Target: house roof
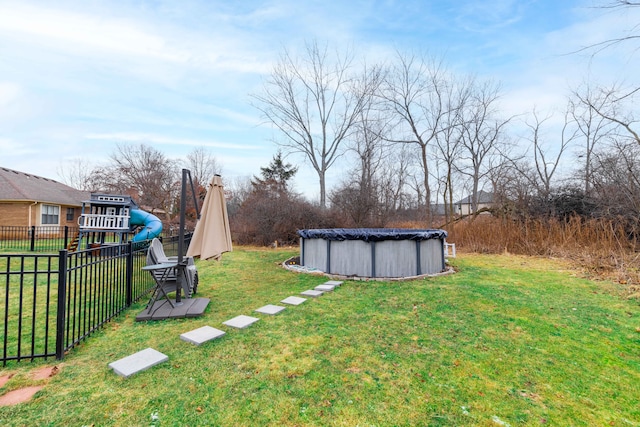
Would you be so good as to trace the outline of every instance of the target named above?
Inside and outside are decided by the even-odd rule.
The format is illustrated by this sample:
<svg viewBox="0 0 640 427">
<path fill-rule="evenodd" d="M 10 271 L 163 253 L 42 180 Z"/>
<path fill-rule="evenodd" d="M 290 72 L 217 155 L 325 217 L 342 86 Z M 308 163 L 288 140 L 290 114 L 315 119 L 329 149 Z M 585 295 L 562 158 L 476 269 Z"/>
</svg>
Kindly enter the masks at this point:
<svg viewBox="0 0 640 427">
<path fill-rule="evenodd" d="M 479 191 L 478 192 L 478 203 L 481 204 L 488 204 L 493 203 L 493 193 L 481 190 Z M 454 203 L 457 204 L 472 204 L 472 195 L 470 195 L 466 197 Z"/>
<path fill-rule="evenodd" d="M 0 202 L 5 201 L 23 201 L 51 203 L 70 206 L 82 206 L 82 201 L 89 198 L 90 193 L 78 190 L 51 179 L 10 169 L 4 167 L 0 167 Z"/>
</svg>

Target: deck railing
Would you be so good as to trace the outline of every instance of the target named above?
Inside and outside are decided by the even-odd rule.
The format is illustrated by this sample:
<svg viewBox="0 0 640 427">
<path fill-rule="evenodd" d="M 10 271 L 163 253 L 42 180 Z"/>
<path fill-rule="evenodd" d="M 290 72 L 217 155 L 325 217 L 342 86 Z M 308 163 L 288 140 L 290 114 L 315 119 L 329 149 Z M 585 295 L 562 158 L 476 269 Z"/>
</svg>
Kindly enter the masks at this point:
<svg viewBox="0 0 640 427">
<path fill-rule="evenodd" d="M 83 214 L 78 218 L 78 222 L 80 229 L 107 230 L 129 230 L 129 215 L 116 215 L 94 214 Z"/>
</svg>

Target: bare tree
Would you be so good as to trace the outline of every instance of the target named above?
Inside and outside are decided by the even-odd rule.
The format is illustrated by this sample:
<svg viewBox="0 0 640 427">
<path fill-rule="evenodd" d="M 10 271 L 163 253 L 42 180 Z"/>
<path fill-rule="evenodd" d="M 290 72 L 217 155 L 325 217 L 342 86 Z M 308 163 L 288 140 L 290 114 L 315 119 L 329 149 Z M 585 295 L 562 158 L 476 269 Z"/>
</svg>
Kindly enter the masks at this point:
<svg viewBox="0 0 640 427">
<path fill-rule="evenodd" d="M 222 166 L 208 148 L 201 146 L 193 149 L 186 157 L 186 166 L 191 172 L 192 177 L 199 185 L 206 186 L 216 174 L 221 174 L 222 170 Z"/>
<path fill-rule="evenodd" d="M 225 194 L 227 202 L 227 209 L 230 218 L 234 216 L 236 212 L 238 212 L 243 203 L 246 201 L 253 190 L 253 186 L 251 182 L 251 177 L 247 176 L 243 176 L 241 177 L 236 177 L 228 179 L 224 178 L 225 190 Z"/>
<path fill-rule="evenodd" d="M 626 226 L 632 228 L 632 235 L 637 235 L 640 230 L 640 148 L 635 142 L 628 138 L 624 140 L 615 140 L 605 149 L 600 152 L 595 153 L 595 164 L 593 180 L 593 189 L 594 197 L 601 215 L 612 218 L 623 219 Z"/>
<path fill-rule="evenodd" d="M 627 135 L 619 135 L 614 131 L 614 136 L 623 138 L 630 137 L 640 146 L 640 135 L 634 127 L 638 125 L 638 121 L 630 111 L 631 109 L 625 108 L 624 103 L 627 102 L 635 103 L 636 97 L 640 91 L 640 87 L 632 90 L 623 90 L 619 87 L 615 85 L 610 88 L 599 87 L 591 92 L 592 96 L 585 96 L 580 100 L 589 106 L 597 115 L 611 123 L 615 127 L 621 128 Z"/>
<path fill-rule="evenodd" d="M 370 107 L 362 112 L 352 139 L 349 143 L 347 153 L 354 158 L 353 166 L 342 183 L 329 194 L 332 206 L 342 211 L 352 222 L 354 226 L 361 227 L 382 226 L 375 222 L 376 212 L 379 208 L 378 191 L 378 172 L 385 155 L 385 149 L 381 135 L 384 131 L 380 127 L 385 125 Z"/>
<path fill-rule="evenodd" d="M 531 183 L 536 181 L 536 173 L 532 165 L 523 158 L 509 159 L 505 159 L 505 161 L 491 170 L 489 177 L 493 190 L 493 213 L 502 215 L 503 219 L 521 217 L 525 217 L 529 215 L 532 207 L 532 202 L 536 199 L 537 189 Z"/>
<path fill-rule="evenodd" d="M 602 92 L 593 88 L 589 84 L 584 84 L 583 86 L 573 91 L 573 95 L 569 102 L 569 111 L 578 128 L 578 134 L 584 142 L 584 150 L 579 156 L 583 161 L 584 170 L 583 175 L 584 191 L 587 196 L 589 196 L 591 188 L 593 168 L 593 154 L 595 149 L 603 140 L 609 136 L 611 129 L 611 121 L 603 116 L 609 107 L 610 103 L 607 96 L 603 96 Z"/>
<path fill-rule="evenodd" d="M 614 85 L 610 88 L 604 88 L 592 89 L 588 86 L 579 94 L 578 91 L 573 92 L 581 102 L 588 105 L 592 110 L 602 118 L 622 127 L 640 145 L 640 134 L 633 127 L 635 120 L 628 116 L 624 117 L 620 115 L 619 106 L 623 101 L 631 99 L 640 91 L 640 87 L 624 91 Z M 634 25 L 631 29 L 627 30 L 625 35 L 618 37 L 602 41 L 578 50 L 578 52 L 591 50 L 595 55 L 607 49 L 624 42 L 640 40 L 640 25 Z M 596 7 L 607 10 L 619 10 L 640 7 L 640 1 L 624 0 L 613 0 Z"/>
<path fill-rule="evenodd" d="M 562 157 L 568 147 L 577 137 L 577 129 L 571 127 L 570 113 L 567 110 L 564 115 L 564 121 L 559 140 L 558 139 L 556 144 L 552 144 L 554 152 L 552 152 L 551 148 L 547 142 L 542 129 L 543 125 L 553 116 L 549 115 L 541 119 L 535 109 L 532 114 L 533 118 L 532 122 L 527 121 L 526 126 L 530 129 L 531 135 L 529 138 L 533 151 L 534 171 L 534 176 L 526 173 L 522 175 L 529 180 L 529 184 L 536 188 L 539 195 L 545 199 L 549 197 L 554 176 L 556 173 Z"/>
<path fill-rule="evenodd" d="M 441 178 L 443 186 L 442 196 L 445 208 L 445 223 L 450 223 L 454 215 L 453 197 L 454 193 L 454 186 L 453 177 L 456 169 L 455 165 L 459 155 L 462 137 L 463 121 L 463 111 L 470 98 L 473 80 L 468 79 L 455 82 L 445 88 L 446 95 L 444 100 L 447 104 L 441 122 L 441 127 L 442 131 L 436 134 L 435 143 L 435 147 L 436 157 L 440 159 L 443 168 L 443 172 Z"/>
<path fill-rule="evenodd" d="M 327 45 L 321 46 L 316 41 L 306 44 L 304 54 L 299 58 L 293 57 L 286 49 L 265 83 L 261 93 L 251 95 L 255 105 L 263 114 L 265 118 L 281 132 L 283 139 L 276 142 L 290 152 L 302 153 L 310 163 L 318 175 L 320 188 L 320 205 L 326 207 L 326 185 L 325 180 L 327 171 L 342 153 L 342 145 L 350 136 L 361 112 L 373 89 L 365 87 L 354 91 L 353 54 L 347 53 L 343 56 L 337 53 L 330 58 Z"/>
<path fill-rule="evenodd" d="M 472 92 L 462 112 L 462 122 L 460 162 L 457 167 L 460 172 L 471 179 L 471 210 L 476 213 L 478 204 L 478 196 L 481 182 L 491 171 L 492 166 L 496 166 L 502 163 L 501 159 L 494 162 L 493 156 L 503 157 L 504 149 L 498 145 L 504 145 L 504 132 L 505 128 L 512 118 L 504 119 L 500 117 L 497 104 L 500 96 L 500 86 L 492 82 L 485 82 L 479 85 L 474 85 Z"/>
<path fill-rule="evenodd" d="M 176 162 L 169 159 L 162 153 L 151 146 L 143 144 L 135 145 L 118 144 L 115 150 L 110 156 L 108 164 L 95 168 L 91 174 L 93 188 L 112 193 L 127 194 L 133 197 L 139 204 L 151 209 L 163 209 L 169 221 L 179 189 L 179 171 Z"/>
<path fill-rule="evenodd" d="M 57 171 L 57 175 L 61 178 L 62 182 L 69 186 L 82 191 L 92 191 L 95 189 L 92 186 L 91 175 L 93 167 L 92 163 L 88 160 L 84 158 L 74 158 L 58 166 Z"/>
<path fill-rule="evenodd" d="M 432 222 L 431 201 L 431 190 L 429 180 L 430 158 L 429 147 L 442 130 L 441 122 L 448 113 L 449 106 L 445 98 L 448 83 L 446 73 L 442 61 L 424 56 L 404 55 L 398 52 L 396 60 L 387 72 L 380 92 L 380 96 L 386 105 L 386 110 L 395 122 L 395 136 L 389 138 L 389 142 L 413 146 L 417 149 L 417 153 L 422 175 L 421 185 L 426 206 L 427 223 Z"/>
<path fill-rule="evenodd" d="M 384 114 L 379 109 L 375 108 L 373 100 L 374 92 L 368 89 L 373 82 L 380 82 L 379 74 L 370 75 L 364 74 L 354 86 L 355 90 L 363 89 L 370 98 L 364 105 L 354 126 L 354 131 L 347 145 L 347 152 L 354 160 L 353 165 L 342 184 L 332 192 L 330 197 L 333 206 L 339 209 L 348 216 L 355 227 L 372 226 L 382 226 L 386 220 L 382 212 L 388 212 L 384 196 L 389 196 L 389 189 L 384 186 L 390 181 L 383 181 L 382 168 L 387 165 L 391 150 L 385 140 L 388 130 L 389 123 Z M 371 73 L 380 73 L 379 69 L 373 68 Z M 391 174 L 397 177 L 395 169 Z"/>
<path fill-rule="evenodd" d="M 359 137 L 351 144 L 350 151 L 354 158 L 353 166 L 342 184 L 331 192 L 331 197 L 332 206 L 338 209 L 350 218 L 352 224 L 357 227 L 383 227 L 392 215 L 404 207 L 407 197 L 405 191 L 405 185 L 408 171 L 409 157 L 405 147 L 397 150 L 385 143 L 383 136 L 385 131 L 380 128 L 386 123 L 384 119 L 374 119 L 368 118 L 362 120 L 359 126 L 363 128 L 358 133 Z"/>
<path fill-rule="evenodd" d="M 379 173 L 379 198 L 385 217 L 389 217 L 392 213 L 410 208 L 410 197 L 407 192 L 410 166 L 411 154 L 404 146 L 402 149 L 393 151 L 386 156 L 384 162 L 381 166 Z"/>
</svg>

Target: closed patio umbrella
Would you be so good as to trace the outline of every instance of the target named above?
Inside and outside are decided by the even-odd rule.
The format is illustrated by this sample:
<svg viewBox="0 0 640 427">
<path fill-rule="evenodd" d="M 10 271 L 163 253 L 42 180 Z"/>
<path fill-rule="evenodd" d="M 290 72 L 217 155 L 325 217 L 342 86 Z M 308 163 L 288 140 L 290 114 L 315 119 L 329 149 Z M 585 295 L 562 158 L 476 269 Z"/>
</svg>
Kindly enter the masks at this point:
<svg viewBox="0 0 640 427">
<path fill-rule="evenodd" d="M 202 260 L 215 259 L 219 259 L 223 253 L 232 251 L 232 245 L 226 205 L 222 180 L 219 175 L 215 175 L 212 180 L 207 191 L 203 205 L 200 220 L 197 222 L 195 230 L 187 251 L 187 256 L 199 256 Z"/>
</svg>

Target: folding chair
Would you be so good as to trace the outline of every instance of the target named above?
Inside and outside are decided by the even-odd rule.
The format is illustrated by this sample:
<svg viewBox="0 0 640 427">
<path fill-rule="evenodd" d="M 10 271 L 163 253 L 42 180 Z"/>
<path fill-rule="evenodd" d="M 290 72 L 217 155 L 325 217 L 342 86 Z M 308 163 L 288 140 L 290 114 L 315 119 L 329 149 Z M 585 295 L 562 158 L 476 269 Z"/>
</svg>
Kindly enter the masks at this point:
<svg viewBox="0 0 640 427">
<path fill-rule="evenodd" d="M 193 257 L 185 257 L 186 266 L 183 270 L 185 274 L 182 281 L 182 287 L 185 298 L 190 298 L 196 293 L 199 280 L 197 269 Z M 178 257 L 167 257 L 164 251 L 161 241 L 156 238 L 152 239 L 152 240 L 147 253 L 147 265 L 177 262 Z M 175 269 L 167 278 L 167 280 L 177 281 Z M 160 273 L 156 273 L 158 276 Z"/>
<path fill-rule="evenodd" d="M 177 286 L 176 275 L 176 270 L 179 265 L 175 262 L 166 262 L 168 263 L 153 264 L 149 264 L 141 269 L 150 272 L 153 278 L 156 283 L 156 287 L 153 291 L 152 296 L 147 306 L 149 313 L 161 295 L 168 301 L 172 308 L 175 308 L 175 306 L 169 297 L 168 294 L 176 291 Z M 150 261 L 149 256 L 147 256 L 147 261 Z"/>
</svg>

